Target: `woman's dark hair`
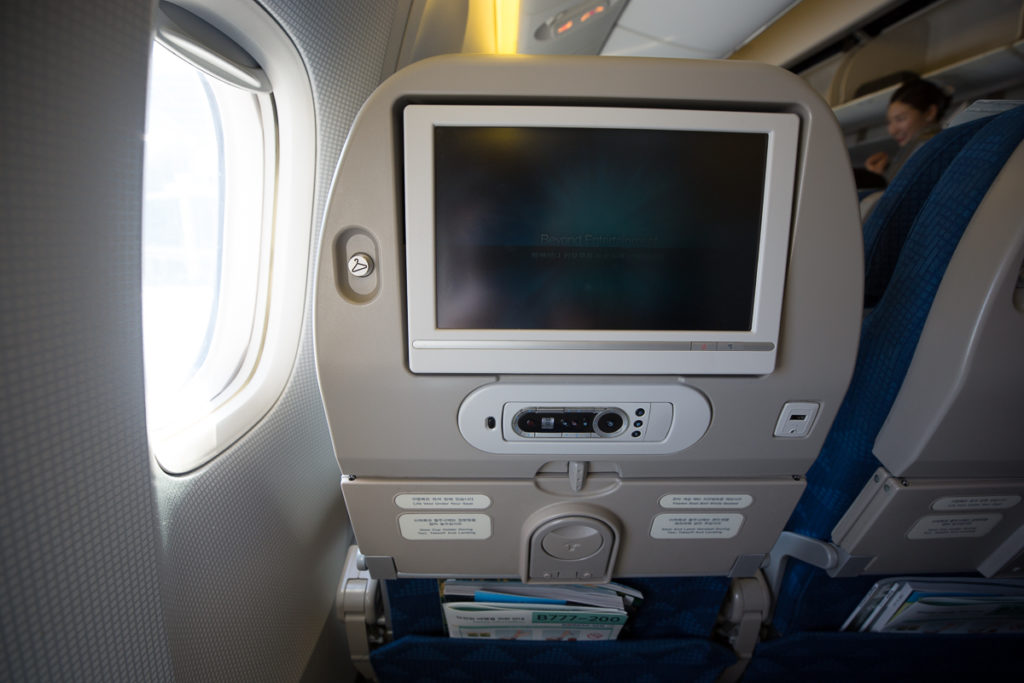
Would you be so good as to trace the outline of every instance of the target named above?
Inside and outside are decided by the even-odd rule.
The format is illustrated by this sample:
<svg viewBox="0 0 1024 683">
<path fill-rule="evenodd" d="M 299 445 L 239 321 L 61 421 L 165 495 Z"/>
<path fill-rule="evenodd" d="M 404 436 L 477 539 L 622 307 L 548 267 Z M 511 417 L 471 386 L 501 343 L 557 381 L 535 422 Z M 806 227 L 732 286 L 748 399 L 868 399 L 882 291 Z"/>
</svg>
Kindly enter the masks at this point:
<svg viewBox="0 0 1024 683">
<path fill-rule="evenodd" d="M 913 78 L 904 82 L 893 94 L 890 102 L 902 102 L 922 112 L 926 112 L 933 104 L 936 108 L 936 120 L 940 119 L 950 102 L 950 98 L 945 92 L 932 82 L 919 78 Z"/>
</svg>

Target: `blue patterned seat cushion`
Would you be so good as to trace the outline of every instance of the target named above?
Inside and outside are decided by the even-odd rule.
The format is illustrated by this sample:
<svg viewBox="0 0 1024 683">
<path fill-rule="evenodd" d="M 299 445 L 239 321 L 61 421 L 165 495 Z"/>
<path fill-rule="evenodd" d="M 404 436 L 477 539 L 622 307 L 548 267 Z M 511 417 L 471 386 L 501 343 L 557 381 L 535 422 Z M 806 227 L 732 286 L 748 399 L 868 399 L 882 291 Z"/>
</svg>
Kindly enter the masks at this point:
<svg viewBox="0 0 1024 683">
<path fill-rule="evenodd" d="M 979 119 L 943 131 L 930 140 L 910 158 L 881 197 L 865 223 L 863 230 L 865 254 L 865 307 L 875 307 L 891 278 L 897 260 L 914 220 L 940 178 L 955 157 L 971 138 L 987 123 L 989 119 Z"/>
</svg>

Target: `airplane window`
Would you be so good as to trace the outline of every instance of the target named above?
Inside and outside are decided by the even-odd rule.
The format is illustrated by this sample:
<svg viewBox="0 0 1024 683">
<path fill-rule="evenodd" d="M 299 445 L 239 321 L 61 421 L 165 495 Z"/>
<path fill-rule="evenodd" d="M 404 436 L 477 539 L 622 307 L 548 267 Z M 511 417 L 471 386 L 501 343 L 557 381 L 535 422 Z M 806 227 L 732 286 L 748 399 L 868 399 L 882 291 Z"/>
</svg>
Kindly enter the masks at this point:
<svg viewBox="0 0 1024 683">
<path fill-rule="evenodd" d="M 145 155 L 143 243 L 143 321 L 147 403 L 151 428 L 157 429 L 178 418 L 181 410 L 214 401 L 240 370 L 252 331 L 258 281 L 263 175 L 263 134 L 257 96 L 211 77 L 157 44 L 154 48 Z"/>
<path fill-rule="evenodd" d="M 187 473 L 221 453 L 268 413 L 283 390 L 296 357 L 302 326 L 309 251 L 315 158 L 315 127 L 308 73 L 293 45 L 273 19 L 250 3 L 225 0 L 203 17 L 165 1 L 158 3 L 150 73 L 145 144 L 142 244 L 142 296 L 147 425 L 151 450 L 160 466 L 169 473 Z"/>
<path fill-rule="evenodd" d="M 209 96 L 209 79 L 159 45 L 154 48 L 144 171 L 143 298 L 146 385 L 152 402 L 172 389 L 183 386 L 196 362 L 200 362 L 208 345 L 204 342 L 214 311 L 217 289 L 217 266 L 220 238 L 220 162 L 215 105 Z"/>
</svg>

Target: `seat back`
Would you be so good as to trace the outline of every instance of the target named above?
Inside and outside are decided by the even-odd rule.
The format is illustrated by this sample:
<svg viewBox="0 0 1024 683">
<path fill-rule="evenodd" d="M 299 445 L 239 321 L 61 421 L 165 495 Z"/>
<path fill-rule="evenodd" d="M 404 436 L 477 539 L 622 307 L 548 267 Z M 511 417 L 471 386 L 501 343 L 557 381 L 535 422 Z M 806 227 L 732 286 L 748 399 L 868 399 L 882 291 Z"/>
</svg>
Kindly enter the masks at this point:
<svg viewBox="0 0 1024 683">
<path fill-rule="evenodd" d="M 1020 312 L 1013 300 L 1020 259 L 1020 142 L 1024 135 L 1024 106 L 988 120 L 950 164 L 916 217 L 884 295 L 864 321 L 854 378 L 821 454 L 808 473 L 808 486 L 787 529 L 817 540 L 851 533 L 851 519 L 869 509 L 867 501 L 895 493 L 883 476 L 877 484 L 873 480 L 881 464 L 872 451 L 883 425 L 887 426 L 880 452 L 902 473 L 979 478 L 959 495 L 925 490 L 917 497 L 914 482 L 900 488 L 899 501 L 914 502 L 897 524 L 885 515 L 855 527 L 849 540 L 852 553 L 872 553 L 872 557 L 901 557 L 907 560 L 891 564 L 869 558 L 868 571 L 952 571 L 963 568 L 962 546 L 932 545 L 949 510 L 926 513 L 941 497 L 954 499 L 937 505 L 967 505 L 962 499 L 985 494 L 1012 502 L 1015 494 L 981 479 L 1019 475 L 1020 461 L 1010 439 L 998 454 L 975 458 L 973 449 L 965 452 L 963 433 L 954 457 L 943 445 L 943 430 L 958 422 L 958 414 L 948 412 L 959 400 L 973 406 L 980 392 L 1001 408 L 992 415 L 1005 416 L 1009 405 L 1019 405 L 1019 388 L 1006 392 L 1004 383 L 993 380 L 992 368 L 1003 367 L 1011 375 L 1020 371 L 1019 345 L 1003 335 L 1007 326 L 1019 325 Z M 773 622 L 781 633 L 838 626 L 868 585 L 864 580 L 836 581 L 804 563 L 792 563 L 784 577 Z M 1001 513 L 998 521 L 989 510 L 989 523 L 1002 522 L 1003 535 L 988 537 L 989 554 L 1016 530 L 1018 513 Z M 856 545 L 856 539 L 866 538 L 865 525 L 877 531 L 889 530 L 877 545 Z M 995 440 L 1004 440 L 1014 420 L 996 417 Z M 978 348 L 999 349 L 1000 360 L 975 356 Z M 959 289 L 967 286 L 980 292 L 959 301 Z M 955 372 L 943 365 L 958 355 Z M 906 423 L 909 437 L 895 437 Z M 911 380 L 897 405 L 905 377 Z M 977 371 L 967 370 L 975 358 L 980 360 Z M 878 491 L 862 491 L 866 482 Z M 852 516 L 836 527 L 848 510 Z M 947 282 L 944 277 L 956 251 Z M 978 335 L 982 329 L 994 331 L 991 335 Z M 971 555 L 976 566 L 980 550 Z M 821 596 L 831 596 L 826 608 Z M 978 527 L 974 535 L 989 533 Z"/>
<path fill-rule="evenodd" d="M 375 579 L 434 576 L 519 577 L 529 581 L 602 581 L 614 576 L 748 576 L 756 572 L 803 490 L 803 476 L 821 446 L 851 373 L 861 312 L 861 244 L 854 189 L 844 146 L 831 111 L 804 82 L 779 69 L 749 63 L 567 58 L 444 57 L 415 64 L 392 77 L 367 101 L 351 130 L 326 214 L 317 280 L 314 329 L 318 375 L 355 536 Z M 742 116 L 772 114 L 796 123 L 795 168 L 790 177 L 764 175 L 767 191 L 793 183 L 788 235 L 765 238 L 765 248 L 784 257 L 778 345 L 697 340 L 680 345 L 633 330 L 620 359 L 655 358 L 641 370 L 625 370 L 616 363 L 592 364 L 594 375 L 579 371 L 581 359 L 599 356 L 601 343 L 538 352 L 537 372 L 424 371 L 412 361 L 423 346 L 409 332 L 418 305 L 418 289 L 435 287 L 416 249 L 434 250 L 416 219 L 426 212 L 409 208 L 407 190 L 435 168 L 416 175 L 402 118 L 412 104 L 604 107 L 623 111 L 728 111 Z M 512 420 L 526 405 L 537 409 L 628 404 L 631 427 L 618 442 L 597 438 L 522 438 Z M 654 183 L 637 169 L 603 163 L 559 180 L 558 191 L 608 176 L 616 181 L 600 194 L 639 199 Z M 736 159 L 710 154 L 708 168 L 683 158 L 663 178 L 693 173 L 694 182 L 713 171 L 725 179 L 719 189 L 692 201 L 727 208 L 734 200 Z M 553 556 L 545 542 L 562 524 L 593 539 L 607 553 L 594 562 Z M 714 236 L 728 230 L 696 210 L 673 215 L 674 226 Z M 775 351 L 774 369 L 735 373 L 729 363 L 761 350 Z M 718 296 L 699 281 L 692 291 L 676 291 L 671 306 L 690 307 Z M 461 350 L 468 365 L 507 341 L 492 336 Z M 536 212 L 524 212 L 517 234 L 521 240 L 535 232 Z M 674 358 L 707 360 L 697 372 L 674 370 Z M 601 276 L 611 284 L 645 273 L 622 273 L 611 264 Z M 359 254 L 372 256 L 373 269 L 348 270 Z M 623 213 L 624 235 L 641 230 Z M 630 441 L 632 428 L 652 435 Z M 488 292 L 461 290 L 468 299 Z M 464 202 L 465 216 L 480 208 Z M 677 270 L 701 266 L 680 262 Z"/>
<path fill-rule="evenodd" d="M 1019 573 L 1024 541 L 1017 536 L 1024 522 L 1024 420 L 1020 420 L 1024 399 L 1024 310 L 1020 295 L 1020 276 L 1024 255 L 1024 205 L 1018 194 L 1024 183 L 1024 151 L 1021 147 L 1008 160 L 970 222 L 943 276 L 904 380 L 874 444 L 873 453 L 883 466 L 833 530 L 833 540 L 851 554 L 873 558 L 867 569 L 873 573 L 942 572 L 979 571 L 987 575 Z"/>
</svg>

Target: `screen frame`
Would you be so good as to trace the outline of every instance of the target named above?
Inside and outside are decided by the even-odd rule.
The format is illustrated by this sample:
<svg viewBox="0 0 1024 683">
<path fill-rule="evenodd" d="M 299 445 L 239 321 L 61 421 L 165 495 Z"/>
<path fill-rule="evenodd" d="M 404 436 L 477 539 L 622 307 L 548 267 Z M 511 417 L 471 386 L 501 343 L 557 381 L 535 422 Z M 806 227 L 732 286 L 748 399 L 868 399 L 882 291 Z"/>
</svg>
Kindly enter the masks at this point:
<svg viewBox="0 0 1024 683">
<path fill-rule="evenodd" d="M 415 373 L 471 374 L 548 374 L 767 375 L 775 368 L 788 254 L 800 128 L 799 116 L 791 113 L 577 106 L 413 104 L 403 109 L 407 342 L 410 370 Z M 438 329 L 436 322 L 434 128 L 440 126 L 638 129 L 757 133 L 768 135 L 763 202 L 753 311 L 750 331 L 724 331 Z"/>
</svg>

